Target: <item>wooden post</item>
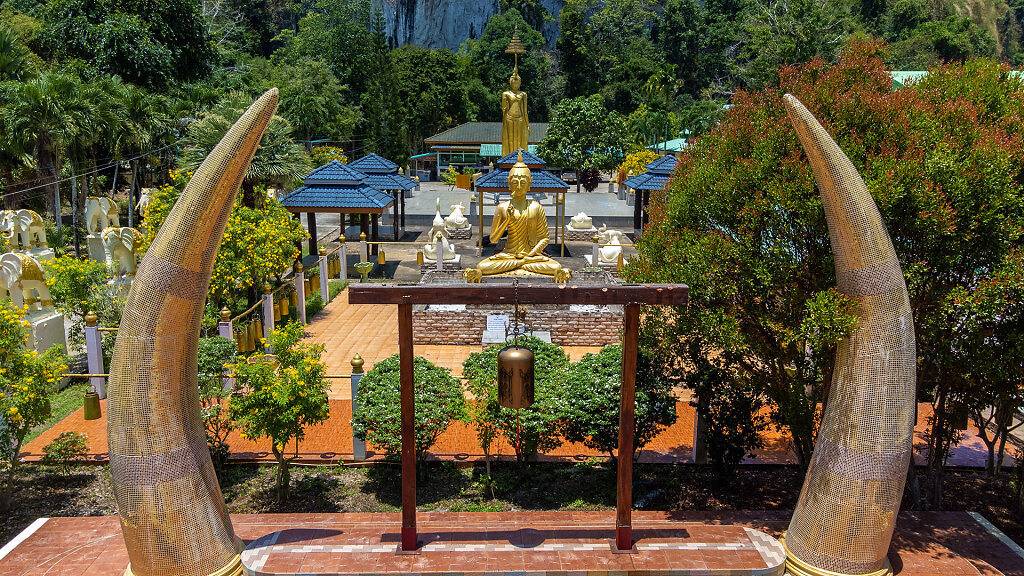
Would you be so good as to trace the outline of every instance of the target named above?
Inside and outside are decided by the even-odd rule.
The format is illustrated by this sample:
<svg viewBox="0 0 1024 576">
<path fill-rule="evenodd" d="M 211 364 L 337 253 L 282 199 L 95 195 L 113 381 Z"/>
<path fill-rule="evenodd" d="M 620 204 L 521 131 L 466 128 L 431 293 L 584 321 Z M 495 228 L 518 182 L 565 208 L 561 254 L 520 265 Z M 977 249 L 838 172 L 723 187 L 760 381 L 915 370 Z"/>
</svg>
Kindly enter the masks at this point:
<svg viewBox="0 0 1024 576">
<path fill-rule="evenodd" d="M 400 240 L 399 228 L 400 230 L 399 221 L 399 196 L 404 196 L 404 192 L 400 190 L 395 190 L 393 195 L 395 200 L 393 208 L 392 223 L 393 221 L 393 237 L 396 242 Z"/>
<path fill-rule="evenodd" d="M 413 346 L 412 303 L 400 303 L 398 307 L 400 362 L 400 385 L 402 460 L 402 508 L 401 551 L 412 551 L 417 549 L 416 516 L 416 461 L 414 415 Z"/>
<path fill-rule="evenodd" d="M 623 332 L 623 348 L 618 449 L 617 454 L 617 504 L 615 549 L 626 553 L 633 548 L 631 520 L 633 448 L 634 438 L 635 386 L 637 367 L 639 316 L 639 305 L 631 303 L 624 306 Z"/>
<path fill-rule="evenodd" d="M 635 188 L 633 192 L 634 206 L 634 216 L 633 221 L 636 234 L 639 235 L 639 232 L 642 227 L 642 210 L 643 206 L 642 197 L 642 191 Z"/>
</svg>

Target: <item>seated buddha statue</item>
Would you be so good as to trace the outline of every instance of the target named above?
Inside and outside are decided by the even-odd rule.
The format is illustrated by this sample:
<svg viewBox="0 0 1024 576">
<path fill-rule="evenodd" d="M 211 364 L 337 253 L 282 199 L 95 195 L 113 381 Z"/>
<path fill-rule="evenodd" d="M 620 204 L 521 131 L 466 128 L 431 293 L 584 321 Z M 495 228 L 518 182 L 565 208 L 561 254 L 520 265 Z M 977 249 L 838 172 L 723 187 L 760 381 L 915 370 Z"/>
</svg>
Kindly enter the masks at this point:
<svg viewBox="0 0 1024 576">
<path fill-rule="evenodd" d="M 508 183 L 512 198 L 496 207 L 490 233 L 490 242 L 497 242 L 507 232 L 507 241 L 503 251 L 481 261 L 475 269 L 468 269 L 463 273 L 469 282 L 479 282 L 482 276 L 505 274 L 520 270 L 536 274 L 555 276 L 555 280 L 561 282 L 568 280 L 569 271 L 542 252 L 549 242 L 547 219 L 544 209 L 537 201 L 528 199 L 526 195 L 532 184 L 531 170 L 525 165 L 520 151 L 516 163 L 509 172 Z"/>
</svg>

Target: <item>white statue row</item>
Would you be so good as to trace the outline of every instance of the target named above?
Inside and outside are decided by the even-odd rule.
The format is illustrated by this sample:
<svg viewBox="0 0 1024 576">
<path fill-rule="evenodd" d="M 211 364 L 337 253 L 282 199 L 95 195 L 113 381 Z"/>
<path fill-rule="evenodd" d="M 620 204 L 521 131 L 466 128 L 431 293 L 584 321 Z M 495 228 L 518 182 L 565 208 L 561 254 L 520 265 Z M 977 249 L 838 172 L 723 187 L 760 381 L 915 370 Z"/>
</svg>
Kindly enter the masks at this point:
<svg viewBox="0 0 1024 576">
<path fill-rule="evenodd" d="M 609 230 L 605 224 L 599 229 L 594 228 L 592 219 L 583 211 L 570 219 L 568 226 L 569 230 L 584 232 L 591 232 L 595 233 L 601 246 L 598 251 L 599 263 L 609 265 L 618 263 L 619 257 L 622 253 L 622 246 L 625 234 L 618 230 Z"/>
<path fill-rule="evenodd" d="M 103 197 L 88 197 L 86 204 L 86 226 L 88 235 L 87 239 L 90 257 L 95 260 L 105 262 L 109 268 L 114 268 L 115 280 L 128 280 L 135 275 L 138 257 L 138 248 L 143 238 L 142 232 L 134 228 L 121 226 L 116 205 L 111 199 Z M 148 204 L 149 196 L 144 193 L 137 206 L 144 210 Z M 97 245 L 102 245 L 102 253 Z"/>
<path fill-rule="evenodd" d="M 429 241 L 424 245 L 422 250 L 425 261 L 437 262 L 437 242 L 441 241 L 442 251 L 442 260 L 449 261 L 456 259 L 454 247 L 449 240 L 453 231 L 470 229 L 470 224 L 464 213 L 465 207 L 461 204 L 455 204 L 451 206 L 452 213 L 447 217 L 442 218 L 440 207 L 440 198 L 436 199 L 436 212 L 432 224 L 431 230 L 428 235 Z"/>
</svg>

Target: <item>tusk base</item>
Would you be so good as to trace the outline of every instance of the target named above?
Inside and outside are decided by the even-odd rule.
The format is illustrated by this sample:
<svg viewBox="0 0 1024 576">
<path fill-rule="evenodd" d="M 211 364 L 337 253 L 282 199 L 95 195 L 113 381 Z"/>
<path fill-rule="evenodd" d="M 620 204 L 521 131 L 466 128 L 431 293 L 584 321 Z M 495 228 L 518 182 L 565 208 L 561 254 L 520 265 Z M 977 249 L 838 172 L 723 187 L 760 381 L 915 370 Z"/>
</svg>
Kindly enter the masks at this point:
<svg viewBox="0 0 1024 576">
<path fill-rule="evenodd" d="M 227 565 L 206 576 L 243 576 L 243 569 L 241 561 L 241 552 L 233 556 Z M 122 576 L 138 576 L 132 571 L 130 563 Z M 240 551 L 244 548 L 244 543 L 236 537 L 236 548 Z"/>
<path fill-rule="evenodd" d="M 778 542 L 782 543 L 786 553 L 786 574 L 789 576 L 891 576 L 893 572 L 888 558 L 885 559 L 882 567 L 875 571 L 863 574 L 853 575 L 849 575 L 831 571 L 811 565 L 799 559 L 790 551 L 786 545 L 784 537 L 780 537 Z"/>
</svg>

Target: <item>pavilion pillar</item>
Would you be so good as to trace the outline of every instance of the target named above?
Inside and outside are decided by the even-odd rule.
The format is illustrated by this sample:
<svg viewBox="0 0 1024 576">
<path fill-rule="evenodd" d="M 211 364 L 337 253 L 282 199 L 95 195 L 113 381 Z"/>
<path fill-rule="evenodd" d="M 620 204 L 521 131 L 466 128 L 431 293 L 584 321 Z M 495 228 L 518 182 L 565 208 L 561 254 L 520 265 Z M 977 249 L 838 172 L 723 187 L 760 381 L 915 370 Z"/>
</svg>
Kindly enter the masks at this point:
<svg viewBox="0 0 1024 576">
<path fill-rule="evenodd" d="M 392 220 L 394 241 L 398 242 L 400 238 L 399 231 L 399 197 L 404 196 L 404 192 L 400 190 L 395 190 L 393 195 L 395 202 L 393 206 L 393 216 Z"/>
<path fill-rule="evenodd" d="M 380 214 L 372 214 L 371 219 L 371 233 L 370 237 L 373 242 L 379 242 L 379 234 L 378 236 L 379 229 L 378 222 L 379 224 Z M 379 250 L 378 244 L 374 243 L 372 249 L 372 253 L 376 255 Z"/>
<path fill-rule="evenodd" d="M 405 194 L 403 189 L 400 195 L 401 219 L 401 227 L 404 231 L 406 225 L 406 221 Z"/>
<path fill-rule="evenodd" d="M 642 226 L 642 212 L 643 206 L 642 197 L 642 191 L 637 189 L 633 189 L 634 197 L 634 229 L 638 236 Z"/>
<path fill-rule="evenodd" d="M 358 215 L 359 219 L 359 224 L 360 232 L 364 234 L 369 238 L 370 237 L 369 220 L 369 215 L 365 213 Z"/>
<path fill-rule="evenodd" d="M 318 254 L 318 242 L 316 226 L 316 217 L 315 212 L 307 212 L 307 228 L 310 236 L 309 241 L 309 254 Z"/>
</svg>

